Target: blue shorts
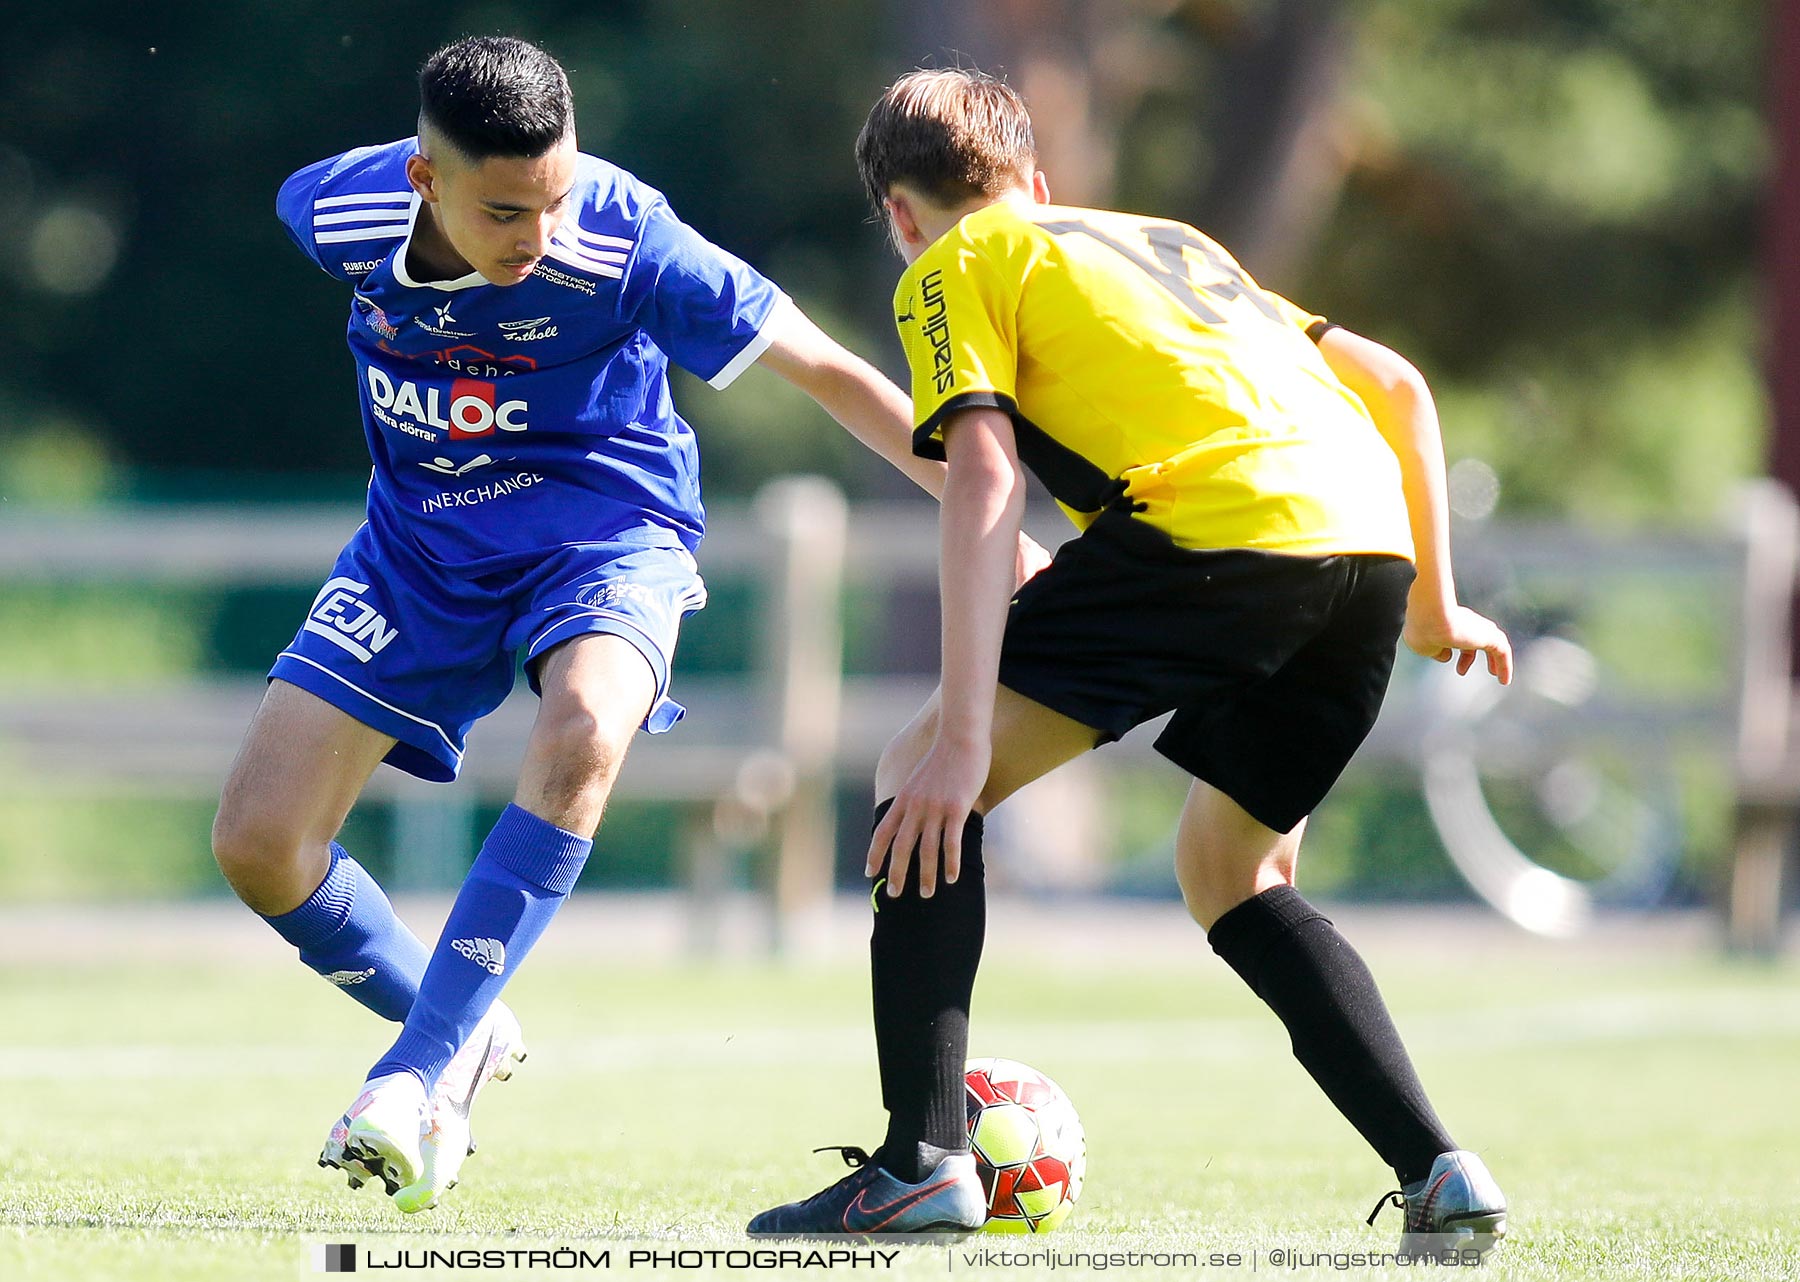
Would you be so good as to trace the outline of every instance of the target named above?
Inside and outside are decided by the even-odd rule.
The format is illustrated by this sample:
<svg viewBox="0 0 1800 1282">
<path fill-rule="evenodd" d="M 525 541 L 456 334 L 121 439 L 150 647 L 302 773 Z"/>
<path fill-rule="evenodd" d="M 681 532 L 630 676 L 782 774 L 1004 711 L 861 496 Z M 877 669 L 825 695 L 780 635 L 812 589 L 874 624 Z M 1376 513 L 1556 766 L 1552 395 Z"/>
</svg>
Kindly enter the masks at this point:
<svg viewBox="0 0 1800 1282">
<path fill-rule="evenodd" d="M 642 653 L 656 676 L 656 696 L 643 727 L 652 734 L 669 730 L 685 712 L 666 695 L 680 620 L 706 603 L 705 589 L 691 555 L 673 534 L 652 528 L 626 531 L 607 542 L 566 545 L 526 568 L 464 579 L 378 536 L 365 524 L 345 547 L 296 637 L 278 657 L 269 675 L 305 689 L 397 741 L 386 762 L 423 779 L 446 783 L 457 776 L 469 727 L 504 701 L 514 684 L 514 652 L 520 652 L 531 687 L 537 691 L 535 660 L 553 646 L 584 633 L 606 633 L 624 638 Z"/>
</svg>

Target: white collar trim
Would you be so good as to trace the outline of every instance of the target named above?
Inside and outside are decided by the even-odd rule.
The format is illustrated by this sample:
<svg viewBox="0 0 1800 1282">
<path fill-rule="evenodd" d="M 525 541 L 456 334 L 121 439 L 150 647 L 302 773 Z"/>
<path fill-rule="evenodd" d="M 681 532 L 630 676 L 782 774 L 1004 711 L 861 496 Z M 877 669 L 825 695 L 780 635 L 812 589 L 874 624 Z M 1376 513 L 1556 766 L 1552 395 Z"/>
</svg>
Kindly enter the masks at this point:
<svg viewBox="0 0 1800 1282">
<path fill-rule="evenodd" d="M 406 235 L 393 259 L 393 273 L 398 283 L 407 288 L 427 288 L 445 292 L 453 292 L 487 283 L 486 279 L 477 270 L 455 280 L 421 282 L 413 280 L 406 268 L 407 256 L 417 223 L 422 213 L 423 201 L 415 190 L 412 194 Z"/>
</svg>

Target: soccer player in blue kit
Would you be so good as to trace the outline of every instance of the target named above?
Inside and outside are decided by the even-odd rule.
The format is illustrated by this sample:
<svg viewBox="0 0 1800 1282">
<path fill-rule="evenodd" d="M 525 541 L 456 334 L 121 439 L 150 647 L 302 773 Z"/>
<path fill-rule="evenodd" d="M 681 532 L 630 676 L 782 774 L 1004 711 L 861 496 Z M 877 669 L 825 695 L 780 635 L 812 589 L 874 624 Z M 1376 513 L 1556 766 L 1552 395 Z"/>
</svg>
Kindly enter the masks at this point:
<svg viewBox="0 0 1800 1282">
<path fill-rule="evenodd" d="M 618 167 L 577 151 L 569 82 L 553 57 L 523 40 L 480 36 L 446 46 L 423 65 L 418 137 L 347 152 L 298 171 L 280 189 L 277 212 L 303 253 L 354 290 L 348 333 L 373 468 L 365 522 L 342 552 L 295 638 L 281 653 L 224 789 L 212 842 L 231 887 L 325 978 L 403 1029 L 327 1139 L 319 1163 L 345 1170 L 353 1187 L 379 1178 L 403 1211 L 427 1209 L 454 1183 L 469 1146 L 468 1108 L 478 1090 L 524 1056 L 518 1023 L 497 997 L 577 880 L 633 730 L 667 731 L 683 714 L 667 693 L 679 621 L 706 600 L 694 557 L 703 529 L 694 435 L 672 407 L 666 369 L 671 360 L 721 388 L 758 362 L 804 390 L 848 429 L 928 490 L 942 494 L 942 466 L 912 457 L 910 401 L 880 374 L 826 337 L 768 279 L 680 222 L 661 194 Z M 516 653 L 541 700 L 513 798 L 480 849 L 433 950 L 406 929 L 376 882 L 334 841 L 350 808 L 381 761 L 431 781 L 455 779 L 470 725 L 503 702 L 512 685 Z"/>
</svg>

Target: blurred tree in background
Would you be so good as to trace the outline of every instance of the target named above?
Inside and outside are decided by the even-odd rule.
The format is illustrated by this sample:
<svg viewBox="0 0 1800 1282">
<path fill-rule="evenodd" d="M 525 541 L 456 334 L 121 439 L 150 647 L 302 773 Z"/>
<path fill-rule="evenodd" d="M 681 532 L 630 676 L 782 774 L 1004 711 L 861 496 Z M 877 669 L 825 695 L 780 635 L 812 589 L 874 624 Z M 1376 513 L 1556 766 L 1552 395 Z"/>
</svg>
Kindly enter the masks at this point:
<svg viewBox="0 0 1800 1282">
<path fill-rule="evenodd" d="M 1556 511 L 1591 520 L 1712 516 L 1735 478 L 1759 471 L 1766 416 L 1754 278 L 1766 143 L 1761 116 L 1765 30 L 1763 6 L 1748 0 L 1365 0 L 1357 6 L 1358 64 L 1344 118 L 1354 163 L 1344 197 L 1317 250 L 1309 280 L 1313 305 L 1395 342 L 1433 375 L 1455 454 L 1479 455 L 1497 470 L 1507 509 Z"/>
<path fill-rule="evenodd" d="M 1269 284 L 1412 355 L 1438 387 L 1455 455 L 1478 455 L 1499 477 L 1503 507 L 1601 518 L 1709 514 L 1733 477 L 1756 470 L 1763 421 L 1753 269 L 1764 138 L 1760 112 L 1764 15 L 1754 0 L 994 0 L 987 5 L 867 0 L 476 3 L 130 5 L 89 1 L 13 14 L 0 72 L 0 325 L 10 356 L 0 367 L 0 491 L 9 502 L 81 501 L 106 495 L 352 497 L 366 468 L 341 336 L 342 290 L 294 253 L 272 215 L 274 188 L 290 170 L 330 152 L 411 132 L 416 64 L 437 44 L 467 32 L 506 31 L 542 41 L 571 67 L 583 145 L 643 174 L 700 230 L 769 271 L 844 340 L 895 367 L 885 303 L 896 271 L 863 207 L 849 153 L 865 105 L 884 82 L 912 63 L 972 54 L 1011 72 L 1037 105 L 1052 178 L 1068 196 L 1186 218 L 1218 231 Z M 890 483 L 778 381 L 758 374 L 721 397 L 685 379 L 677 394 L 705 440 L 709 492 L 734 495 L 796 464 L 836 473 L 864 492 Z M 1299 135 L 1313 158 L 1302 214 L 1256 196 L 1293 175 L 1252 161 L 1245 138 L 1278 156 Z"/>
<path fill-rule="evenodd" d="M 1759 470 L 1766 417 L 1754 278 L 1766 147 L 1762 110 L 1767 17 L 1757 0 L 1348 0 L 1337 6 L 1294 0 L 1192 0 L 1163 7 L 1167 41 L 1143 42 L 1115 75 L 1145 82 L 1119 124 L 1118 204 L 1186 215 L 1216 229 L 1266 283 L 1409 354 L 1429 375 L 1443 408 L 1451 456 L 1482 460 L 1468 475 L 1498 481 L 1502 511 L 1560 513 L 1592 521 L 1711 518 L 1735 479 Z M 1247 96 L 1280 93 L 1283 65 L 1331 86 L 1329 111 L 1306 120 L 1305 85 L 1290 90 L 1296 121 L 1285 142 L 1310 163 L 1287 181 L 1323 206 L 1309 216 L 1269 203 L 1274 218 L 1246 223 L 1233 181 L 1246 167 L 1241 137 L 1280 143 L 1285 134 L 1244 115 Z M 1290 30 L 1304 11 L 1315 29 L 1335 25 L 1343 46 L 1337 59 Z M 1295 226 L 1310 237 L 1301 248 L 1268 239 L 1268 222 Z M 1286 50 L 1286 62 L 1270 65 L 1258 44 Z"/>
</svg>

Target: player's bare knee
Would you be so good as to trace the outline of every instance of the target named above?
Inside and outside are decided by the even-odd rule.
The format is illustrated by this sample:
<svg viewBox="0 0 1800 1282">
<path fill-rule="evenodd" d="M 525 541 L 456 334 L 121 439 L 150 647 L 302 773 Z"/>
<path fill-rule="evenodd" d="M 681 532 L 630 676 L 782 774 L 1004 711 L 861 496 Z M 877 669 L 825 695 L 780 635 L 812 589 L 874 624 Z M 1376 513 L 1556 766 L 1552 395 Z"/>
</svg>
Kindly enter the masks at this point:
<svg viewBox="0 0 1800 1282">
<path fill-rule="evenodd" d="M 630 731 L 619 732 L 606 718 L 584 707 L 566 712 L 558 719 L 551 732 L 558 758 L 577 768 L 590 779 L 609 782 L 616 774 L 629 739 Z"/>
<path fill-rule="evenodd" d="M 1233 907 L 1251 896 L 1244 886 L 1230 887 L 1222 883 L 1202 879 L 1183 883 L 1182 890 L 1184 902 L 1191 917 L 1204 930 L 1210 931 L 1215 922 Z"/>
<path fill-rule="evenodd" d="M 1218 914 L 1213 909 L 1217 896 L 1202 869 L 1198 868 L 1193 860 L 1184 860 L 1178 855 L 1175 865 L 1176 879 L 1185 905 L 1191 917 L 1204 929 L 1209 929 Z"/>
<path fill-rule="evenodd" d="M 280 823 L 245 806 L 223 803 L 215 817 L 211 837 L 213 857 L 225 878 L 239 898 L 259 912 L 280 911 L 281 907 L 269 908 L 264 903 L 269 895 L 279 896 L 302 859 L 302 842 L 296 834 Z"/>
<path fill-rule="evenodd" d="M 565 709 L 549 721 L 541 721 L 534 734 L 534 754 L 544 761 L 545 790 L 551 799 L 572 802 L 582 797 L 609 790 L 623 758 L 630 731 L 621 735 L 608 719 L 582 704 Z"/>
<path fill-rule="evenodd" d="M 226 878 L 234 887 L 262 865 L 261 844 L 255 837 L 253 827 L 247 823 L 239 810 L 223 803 L 215 815 L 211 831 L 211 849 L 215 861 Z"/>
<path fill-rule="evenodd" d="M 1178 857 L 1176 864 L 1177 881 L 1190 916 L 1204 929 L 1209 930 L 1216 921 L 1232 908 L 1277 885 L 1294 885 L 1294 870 L 1291 861 L 1269 860 L 1251 867 L 1224 867 L 1199 859 L 1182 859 Z"/>
<path fill-rule="evenodd" d="M 1232 906 L 1250 896 L 1257 877 L 1254 869 L 1233 865 L 1208 849 L 1178 848 L 1175 863 L 1177 882 L 1189 914 L 1203 929 L 1207 929 Z"/>
</svg>

